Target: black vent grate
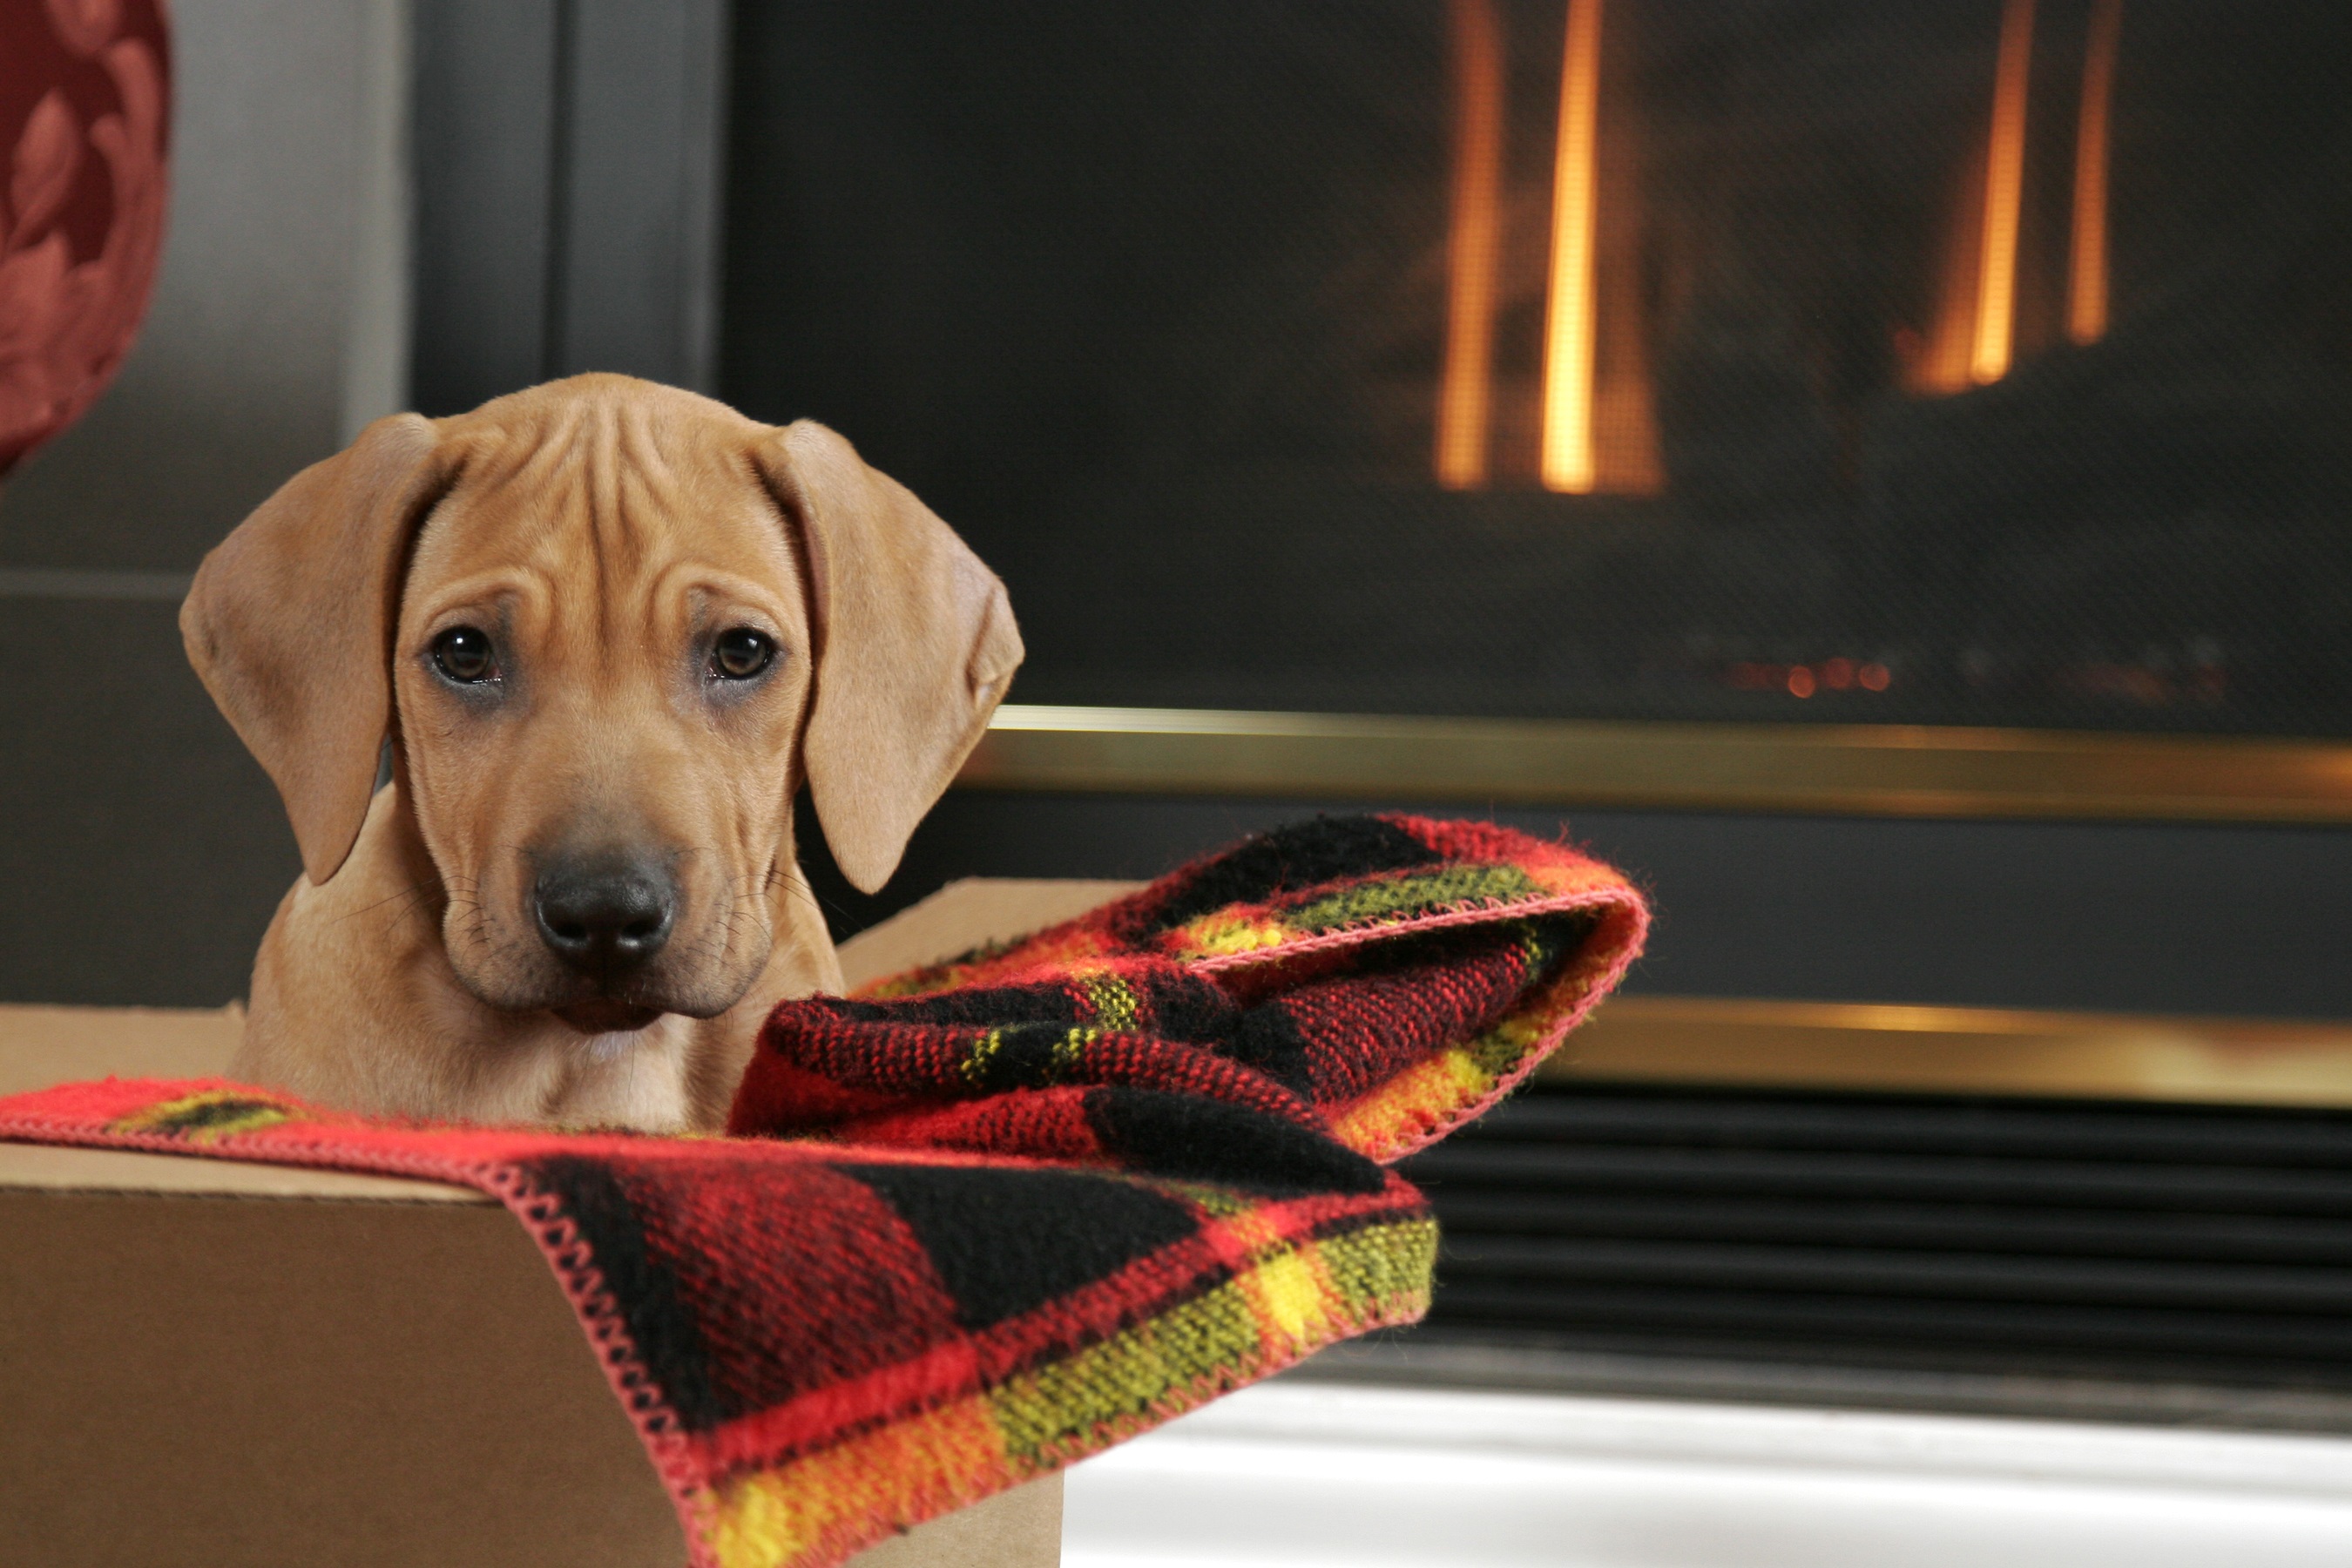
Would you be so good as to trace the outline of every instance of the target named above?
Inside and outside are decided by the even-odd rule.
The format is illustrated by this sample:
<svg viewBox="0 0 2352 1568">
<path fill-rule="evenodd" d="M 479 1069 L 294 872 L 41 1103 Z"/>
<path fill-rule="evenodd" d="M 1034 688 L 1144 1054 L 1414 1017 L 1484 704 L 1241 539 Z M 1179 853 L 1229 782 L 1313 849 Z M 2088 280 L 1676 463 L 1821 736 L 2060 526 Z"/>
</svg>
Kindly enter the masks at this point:
<svg viewBox="0 0 2352 1568">
<path fill-rule="evenodd" d="M 1404 1167 L 1433 1199 L 1445 1230 L 1438 1293 L 1427 1332 L 1592 1349 L 1972 1370 L 2190 1378 L 2352 1388 L 2352 1113 L 2273 1109 L 1607 1088 L 1534 1089 Z"/>
</svg>

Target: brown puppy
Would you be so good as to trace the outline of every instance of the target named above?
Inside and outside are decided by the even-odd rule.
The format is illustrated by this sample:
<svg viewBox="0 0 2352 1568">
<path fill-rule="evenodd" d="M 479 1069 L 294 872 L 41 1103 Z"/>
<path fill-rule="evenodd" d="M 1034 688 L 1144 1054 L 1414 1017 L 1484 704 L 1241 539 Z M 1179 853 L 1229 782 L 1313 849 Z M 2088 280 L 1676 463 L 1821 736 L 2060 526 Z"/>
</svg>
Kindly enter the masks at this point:
<svg viewBox="0 0 2352 1568">
<path fill-rule="evenodd" d="M 761 426 L 704 397 L 619 376 L 591 374 L 520 393 L 454 419 L 391 416 L 288 483 L 205 560 L 181 616 L 191 662 L 283 795 L 306 867 L 263 939 L 236 1077 L 365 1112 L 677 1130 L 719 1123 L 762 1017 L 777 1000 L 841 984 L 827 931 L 795 861 L 791 802 L 804 779 L 838 864 L 860 888 L 877 889 L 985 726 L 1024 651 L 1001 584 L 939 519 L 823 426 Z M 392 782 L 373 788 L 387 738 Z"/>
</svg>

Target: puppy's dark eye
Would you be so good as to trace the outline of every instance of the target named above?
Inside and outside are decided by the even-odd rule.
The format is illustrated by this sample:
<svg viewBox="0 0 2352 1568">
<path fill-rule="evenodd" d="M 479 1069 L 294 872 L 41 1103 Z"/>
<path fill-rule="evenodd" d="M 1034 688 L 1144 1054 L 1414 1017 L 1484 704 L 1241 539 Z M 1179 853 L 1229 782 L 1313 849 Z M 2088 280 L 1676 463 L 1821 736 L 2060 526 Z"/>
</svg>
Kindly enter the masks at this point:
<svg viewBox="0 0 2352 1568">
<path fill-rule="evenodd" d="M 431 645 L 432 658 L 439 672 L 453 681 L 463 684 L 477 684 L 494 678 L 498 673 L 494 647 L 488 635 L 475 626 L 456 626 L 441 633 Z"/>
<path fill-rule="evenodd" d="M 771 637 L 747 627 L 736 627 L 719 634 L 713 645 L 709 669 L 715 678 L 731 680 L 748 680 L 762 673 L 773 659 L 776 646 Z"/>
</svg>

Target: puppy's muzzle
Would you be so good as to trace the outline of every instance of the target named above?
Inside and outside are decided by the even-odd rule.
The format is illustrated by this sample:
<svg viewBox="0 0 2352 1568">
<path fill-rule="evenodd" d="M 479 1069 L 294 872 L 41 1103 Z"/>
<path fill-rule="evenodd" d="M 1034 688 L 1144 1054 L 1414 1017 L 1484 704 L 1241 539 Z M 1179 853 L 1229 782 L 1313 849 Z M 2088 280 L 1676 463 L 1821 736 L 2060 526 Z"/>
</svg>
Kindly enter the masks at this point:
<svg viewBox="0 0 2352 1568">
<path fill-rule="evenodd" d="M 536 924 L 542 942 L 557 959 L 605 992 L 623 984 L 664 951 L 674 927 L 679 900 L 677 884 L 665 867 L 636 858 L 605 856 L 559 862 L 541 870 L 532 889 Z"/>
</svg>

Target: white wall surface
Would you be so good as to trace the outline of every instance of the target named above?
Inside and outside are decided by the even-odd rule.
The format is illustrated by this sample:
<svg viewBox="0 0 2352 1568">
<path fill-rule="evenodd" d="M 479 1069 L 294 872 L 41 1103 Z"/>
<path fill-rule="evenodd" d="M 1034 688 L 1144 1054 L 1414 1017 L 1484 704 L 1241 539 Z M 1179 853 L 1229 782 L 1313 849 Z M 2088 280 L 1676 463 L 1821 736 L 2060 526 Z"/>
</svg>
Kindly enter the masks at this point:
<svg viewBox="0 0 2352 1568">
<path fill-rule="evenodd" d="M 1929 1415 L 1275 1383 L 1247 1390 L 1072 1469 L 1066 1492 L 1065 1568 L 2318 1568 L 2352 1563 L 2352 1440 Z"/>
</svg>

